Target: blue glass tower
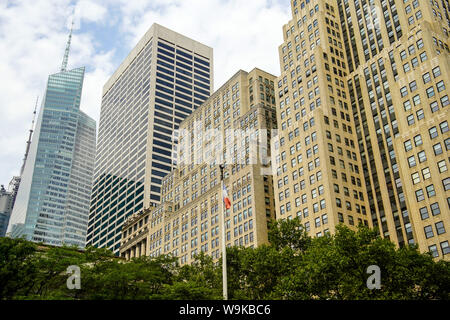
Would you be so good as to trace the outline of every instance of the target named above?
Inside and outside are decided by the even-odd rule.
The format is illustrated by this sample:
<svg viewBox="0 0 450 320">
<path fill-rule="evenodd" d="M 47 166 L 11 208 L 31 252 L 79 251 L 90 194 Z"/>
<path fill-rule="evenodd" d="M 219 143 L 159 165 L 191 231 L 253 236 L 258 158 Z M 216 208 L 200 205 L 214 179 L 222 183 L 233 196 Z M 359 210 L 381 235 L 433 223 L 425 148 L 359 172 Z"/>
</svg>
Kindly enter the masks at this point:
<svg viewBox="0 0 450 320">
<path fill-rule="evenodd" d="M 71 38 L 71 32 L 60 72 L 49 76 L 46 90 L 29 153 L 22 176 L 15 205 L 13 210 L 8 229 L 12 237 L 24 237 L 28 240 L 54 245 L 76 245 L 84 248 L 88 220 L 91 185 L 95 155 L 96 122 L 80 110 L 80 106 L 85 69 L 84 67 L 66 71 Z"/>
</svg>

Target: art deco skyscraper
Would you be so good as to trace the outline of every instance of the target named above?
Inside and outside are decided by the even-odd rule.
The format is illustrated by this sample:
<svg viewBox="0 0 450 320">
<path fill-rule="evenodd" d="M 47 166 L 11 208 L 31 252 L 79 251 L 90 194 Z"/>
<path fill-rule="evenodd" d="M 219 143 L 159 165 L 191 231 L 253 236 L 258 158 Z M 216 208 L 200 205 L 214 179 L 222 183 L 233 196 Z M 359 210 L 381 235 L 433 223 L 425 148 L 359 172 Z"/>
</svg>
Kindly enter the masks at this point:
<svg viewBox="0 0 450 320">
<path fill-rule="evenodd" d="M 148 31 L 106 84 L 103 89 L 103 93 L 95 171 L 90 213 L 87 244 L 110 249 L 117 253 L 120 245 L 122 224 L 128 216 L 141 210 L 160 203 L 162 178 L 174 168 L 172 153 L 173 144 L 172 135 L 182 121 L 208 98 L 213 89 L 213 53 L 211 48 L 154 23 Z"/>
<path fill-rule="evenodd" d="M 10 221 L 8 229 L 12 237 L 24 237 L 28 240 L 54 245 L 76 245 L 83 248 L 85 244 L 88 218 L 90 193 L 94 162 L 96 131 L 96 122 L 81 111 L 80 106 L 85 67 L 67 70 L 67 65 L 72 33 L 71 32 L 60 72 L 49 76 L 46 90 L 23 172 L 21 178 L 20 185 Z"/>
<path fill-rule="evenodd" d="M 450 178 L 448 169 L 449 163 L 450 137 L 448 122 L 450 118 L 449 103 L 450 69 L 449 36 L 450 26 L 448 1 L 363 1 L 359 3 L 339 0 L 338 5 L 341 22 L 343 45 L 346 49 L 346 58 L 350 73 L 347 79 L 355 127 L 363 165 L 372 223 L 380 228 L 380 233 L 401 246 L 405 244 L 417 244 L 421 251 L 430 251 L 436 257 L 450 258 Z"/>
<path fill-rule="evenodd" d="M 278 83 L 277 105 L 279 109 L 280 135 L 280 157 L 278 182 L 276 186 L 278 218 L 300 215 L 313 235 L 321 235 L 325 231 L 334 231 L 335 224 L 342 222 L 351 226 L 361 222 L 378 228 L 381 235 L 400 245 L 417 244 L 421 251 L 431 251 L 436 258 L 449 254 L 450 195 L 449 164 L 450 135 L 448 131 L 449 39 L 449 1 L 390 0 L 362 1 L 297 1 L 291 1 L 293 18 L 283 29 L 285 42 L 280 47 L 280 62 L 282 73 Z"/>
<path fill-rule="evenodd" d="M 330 21 L 334 24 L 339 25 L 339 18 L 334 10 L 326 1 L 292 2 L 293 18 L 283 29 L 285 42 L 279 48 L 282 73 L 277 83 L 277 99 L 279 132 L 278 153 L 275 165 L 277 170 L 274 180 L 278 220 L 299 216 L 310 234 L 320 236 L 328 232 L 333 232 L 337 224 L 342 223 L 352 226 L 362 223 L 370 225 L 370 217 L 363 179 L 363 173 L 350 106 L 350 98 L 347 92 L 345 78 L 348 74 L 342 41 L 336 40 L 329 45 L 328 40 L 338 37 L 335 31 L 331 32 Z"/>
</svg>

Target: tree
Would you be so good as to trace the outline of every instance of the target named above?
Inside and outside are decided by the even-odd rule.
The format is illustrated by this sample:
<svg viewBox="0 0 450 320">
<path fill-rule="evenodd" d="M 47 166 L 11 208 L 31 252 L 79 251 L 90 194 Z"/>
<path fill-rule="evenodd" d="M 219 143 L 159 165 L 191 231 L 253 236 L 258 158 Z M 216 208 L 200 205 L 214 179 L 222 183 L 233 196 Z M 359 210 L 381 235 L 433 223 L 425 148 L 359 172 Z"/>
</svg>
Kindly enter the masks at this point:
<svg viewBox="0 0 450 320">
<path fill-rule="evenodd" d="M 284 276 L 293 272 L 293 268 L 297 265 L 300 258 L 291 247 L 285 247 L 278 250 L 273 246 L 264 245 L 256 248 L 231 247 L 227 249 L 229 289 L 229 295 L 231 299 L 247 299 L 256 300 L 279 299 L 280 297 L 274 290 L 279 284 L 280 279 Z"/>
<path fill-rule="evenodd" d="M 70 266 L 80 266 L 86 262 L 86 258 L 83 251 L 79 251 L 78 247 L 72 247 L 64 246 L 62 247 L 44 247 L 35 254 L 35 265 L 38 270 L 36 276 L 33 280 L 33 286 L 28 294 L 28 298 L 41 299 L 71 299 L 74 295 L 75 291 L 67 291 L 67 280 L 69 276 L 66 269 Z"/>
<path fill-rule="evenodd" d="M 286 299 L 430 299 L 449 299 L 450 269 L 449 263 L 445 261 L 435 262 L 429 254 L 421 254 L 416 247 L 405 247 L 398 250 L 390 240 L 379 238 L 376 232 L 364 226 L 359 226 L 358 230 L 354 231 L 345 226 L 341 225 L 336 228 L 336 234 L 332 236 L 328 235 L 320 238 L 314 238 L 311 245 L 304 254 L 294 273 L 285 275 L 277 288 L 277 292 Z M 372 265 L 377 265 L 381 271 L 381 289 L 370 290 L 367 286 L 367 268 Z"/>
<path fill-rule="evenodd" d="M 37 269 L 35 264 L 34 255 L 37 249 L 37 245 L 22 239 L 0 238 L 0 299 L 11 299 L 19 295 L 27 295 L 32 285 L 30 285 L 37 273 Z"/>
<path fill-rule="evenodd" d="M 442 260 L 436 262 L 429 253 L 421 254 L 415 246 L 397 247 L 387 239 L 380 238 L 376 231 L 360 225 L 356 231 L 342 225 L 337 226 L 335 234 L 311 239 L 306 233 L 298 219 L 273 222 L 268 233 L 272 243 L 255 248 L 233 247 L 227 249 L 228 282 L 229 298 L 258 300 L 271 299 L 334 299 L 338 300 L 357 299 L 450 299 L 450 262 Z M 211 257 L 203 253 L 199 254 L 191 264 L 180 267 L 175 257 L 163 256 L 155 258 L 143 257 L 129 261 L 116 257 L 108 250 L 89 247 L 83 250 L 71 247 L 52 247 L 39 245 L 20 239 L 0 238 L 0 299 L 80 299 L 84 300 L 139 299 L 201 300 L 206 299 L 222 299 L 222 274 L 221 261 L 214 263 Z M 66 285 L 67 277 L 66 270 L 69 265 L 78 265 L 81 270 L 81 290 L 69 290 Z M 379 266 L 381 289 L 371 289 L 367 288 L 367 280 L 371 274 L 366 273 L 369 266 Z"/>
<path fill-rule="evenodd" d="M 128 262 L 120 259 L 110 259 L 94 264 L 88 264 L 82 267 L 82 288 L 80 294 L 81 299 L 94 300 L 126 300 L 128 299 L 139 300 L 155 298 L 159 298 L 165 285 L 172 284 L 175 259 L 165 256 L 161 256 L 157 258 L 143 257 L 134 259 Z"/>
<path fill-rule="evenodd" d="M 222 298 L 222 287 L 221 268 L 214 264 L 213 259 L 202 252 L 200 254 L 195 256 L 194 260 L 191 264 L 182 266 L 175 275 L 173 284 L 165 286 L 160 298 L 170 300 L 214 300 Z"/>
<path fill-rule="evenodd" d="M 308 249 L 311 244 L 311 237 L 309 237 L 299 217 L 289 220 L 278 220 L 269 222 L 268 237 L 269 243 L 277 250 L 287 247 L 291 248 L 297 251 L 303 252 Z"/>
</svg>

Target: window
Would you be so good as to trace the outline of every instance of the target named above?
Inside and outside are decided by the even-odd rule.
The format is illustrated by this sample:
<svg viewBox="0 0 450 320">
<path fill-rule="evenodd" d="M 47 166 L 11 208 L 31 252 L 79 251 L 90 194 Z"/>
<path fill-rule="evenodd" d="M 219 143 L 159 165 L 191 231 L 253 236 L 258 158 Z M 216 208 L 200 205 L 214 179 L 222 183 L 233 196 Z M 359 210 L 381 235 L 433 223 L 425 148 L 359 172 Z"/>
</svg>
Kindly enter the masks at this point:
<svg viewBox="0 0 450 320">
<path fill-rule="evenodd" d="M 423 62 L 427 60 L 427 55 L 425 51 L 421 53 L 420 56 L 420 60 Z"/>
<path fill-rule="evenodd" d="M 419 209 L 420 215 L 421 215 L 421 219 L 424 220 L 428 218 L 429 216 L 427 207 L 423 207 Z"/>
<path fill-rule="evenodd" d="M 414 137 L 415 146 L 417 147 L 418 146 L 422 145 L 422 140 L 421 135 L 418 135 Z"/>
<path fill-rule="evenodd" d="M 419 161 L 419 163 L 421 163 L 427 160 L 426 154 L 425 151 L 422 151 L 417 154 Z"/>
<path fill-rule="evenodd" d="M 349 223 L 350 225 L 354 225 L 354 221 L 353 216 L 349 215 L 348 217 Z"/>
<path fill-rule="evenodd" d="M 406 87 L 402 87 L 400 90 L 401 96 L 403 97 L 407 95 L 408 93 L 408 91 Z"/>
<path fill-rule="evenodd" d="M 434 235 L 433 230 L 431 225 L 429 225 L 425 227 L 424 228 L 425 235 L 427 239 L 432 238 Z"/>
<path fill-rule="evenodd" d="M 316 217 L 318 218 L 315 218 L 315 227 L 320 227 L 321 223 L 320 217 Z"/>
<path fill-rule="evenodd" d="M 433 216 L 439 215 L 441 213 L 440 210 L 439 205 L 436 201 L 436 203 L 434 203 L 430 205 L 431 211 Z"/>
<path fill-rule="evenodd" d="M 431 81 L 431 77 L 429 72 L 426 73 L 422 76 L 424 84 L 425 84 Z"/>
<path fill-rule="evenodd" d="M 431 253 L 432 257 L 438 257 L 439 255 L 437 248 L 437 246 L 436 245 L 433 245 L 429 246 L 429 252 Z"/>
<path fill-rule="evenodd" d="M 445 121 L 441 123 L 440 126 L 441 133 L 443 134 L 449 131 L 448 123 L 449 122 Z"/>
<path fill-rule="evenodd" d="M 441 242 L 440 244 L 443 256 L 444 255 L 445 255 L 449 253 L 450 253 L 450 251 L 449 242 L 447 241 L 443 241 L 445 242 Z"/>
<path fill-rule="evenodd" d="M 431 103 L 430 106 L 431 112 L 433 113 L 439 110 L 439 106 L 437 101 L 435 101 Z"/>
<path fill-rule="evenodd" d="M 419 183 L 420 181 L 420 177 L 418 172 L 416 172 L 412 174 L 411 177 L 412 181 L 414 185 Z"/>
<path fill-rule="evenodd" d="M 420 9 L 419 11 L 417 11 L 415 15 L 417 20 L 421 19 L 422 17 L 422 13 Z"/>
<path fill-rule="evenodd" d="M 440 173 L 446 172 L 447 171 L 447 167 L 446 162 L 447 161 L 443 160 L 439 162 L 438 163 L 438 168 Z"/>
<path fill-rule="evenodd" d="M 438 235 L 443 234 L 447 231 L 445 231 L 444 223 L 441 221 L 436 223 L 435 224 L 436 230 Z"/>
<path fill-rule="evenodd" d="M 412 149 L 412 145 L 411 140 L 406 140 L 408 141 L 404 142 L 405 151 L 407 152 L 411 150 Z"/>
<path fill-rule="evenodd" d="M 405 63 L 403 66 L 404 72 L 406 73 L 410 71 L 411 70 L 410 67 L 409 63 Z"/>
<path fill-rule="evenodd" d="M 437 90 L 439 92 L 441 92 L 445 90 L 445 85 L 443 80 L 442 80 L 436 84 Z"/>
<path fill-rule="evenodd" d="M 436 195 L 434 185 L 432 184 L 428 186 L 427 185 L 426 189 L 428 197 L 430 198 Z"/>
<path fill-rule="evenodd" d="M 419 49 L 420 49 L 424 46 L 423 39 L 421 39 L 416 42 L 418 50 Z"/>
<path fill-rule="evenodd" d="M 416 166 L 416 161 L 414 156 L 412 156 L 408 157 L 408 159 L 409 167 L 413 167 Z"/>
<path fill-rule="evenodd" d="M 447 95 L 446 95 L 440 99 L 441 101 L 442 107 L 445 107 L 450 104 L 450 103 L 449 99 Z"/>
<path fill-rule="evenodd" d="M 450 190 L 450 177 L 449 177 L 447 178 L 446 178 L 442 181 L 445 192 L 446 191 Z"/>
<path fill-rule="evenodd" d="M 434 153 L 435 155 L 439 155 L 443 153 L 442 147 L 440 143 L 438 143 L 433 146 Z"/>
<path fill-rule="evenodd" d="M 431 139 L 433 139 L 437 137 L 438 135 L 437 128 L 435 127 L 433 127 L 429 129 L 429 134 Z"/>
<path fill-rule="evenodd" d="M 422 170 L 422 175 L 424 180 L 430 179 L 431 177 L 430 169 L 428 167 L 423 169 Z"/>
<path fill-rule="evenodd" d="M 423 201 L 425 199 L 424 197 L 424 193 L 422 189 L 419 189 L 415 191 L 416 197 L 417 202 Z"/>
<path fill-rule="evenodd" d="M 402 50 L 400 54 L 401 60 L 405 60 L 407 58 L 407 54 L 405 50 L 403 50 L 403 52 Z"/>
<path fill-rule="evenodd" d="M 424 119 L 424 113 L 423 109 L 421 109 L 417 111 L 416 114 L 418 120 L 420 120 Z"/>
<path fill-rule="evenodd" d="M 404 106 L 404 110 L 407 111 L 411 110 L 411 104 L 410 100 L 406 100 L 403 104 Z"/>
<path fill-rule="evenodd" d="M 432 70 L 434 77 L 436 78 L 441 75 L 440 67 L 439 66 L 433 69 Z"/>
</svg>

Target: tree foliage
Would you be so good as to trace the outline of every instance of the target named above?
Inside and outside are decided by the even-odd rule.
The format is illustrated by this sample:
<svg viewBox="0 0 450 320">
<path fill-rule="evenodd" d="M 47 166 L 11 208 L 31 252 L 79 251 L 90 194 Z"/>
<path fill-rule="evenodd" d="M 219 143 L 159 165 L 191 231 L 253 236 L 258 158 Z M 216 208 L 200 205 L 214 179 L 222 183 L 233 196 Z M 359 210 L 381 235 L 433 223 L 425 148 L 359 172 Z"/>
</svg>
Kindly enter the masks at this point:
<svg viewBox="0 0 450 320">
<path fill-rule="evenodd" d="M 317 238 L 309 237 L 298 219 L 270 223 L 269 244 L 255 248 L 233 247 L 227 249 L 228 287 L 230 299 L 266 300 L 271 299 L 293 300 L 304 299 L 332 299 L 341 300 L 352 299 L 450 299 L 450 262 L 442 260 L 436 261 L 428 254 L 422 254 L 414 247 L 398 248 L 388 240 L 380 238 L 374 230 L 360 225 L 356 231 L 342 225 L 337 227 L 335 234 Z M 211 257 L 202 253 L 189 265 L 179 266 L 176 258 L 161 256 L 157 258 L 144 257 L 128 261 L 115 257 L 109 250 L 90 247 L 83 251 L 70 247 L 46 247 L 20 239 L 0 238 L 0 299 L 80 299 L 84 300 L 139 299 L 202 300 L 222 299 L 222 261 L 215 263 Z M 81 290 L 67 290 L 67 266 L 79 265 L 81 272 Z M 367 288 L 368 266 L 377 265 L 381 271 L 381 289 L 371 289 Z"/>
</svg>

